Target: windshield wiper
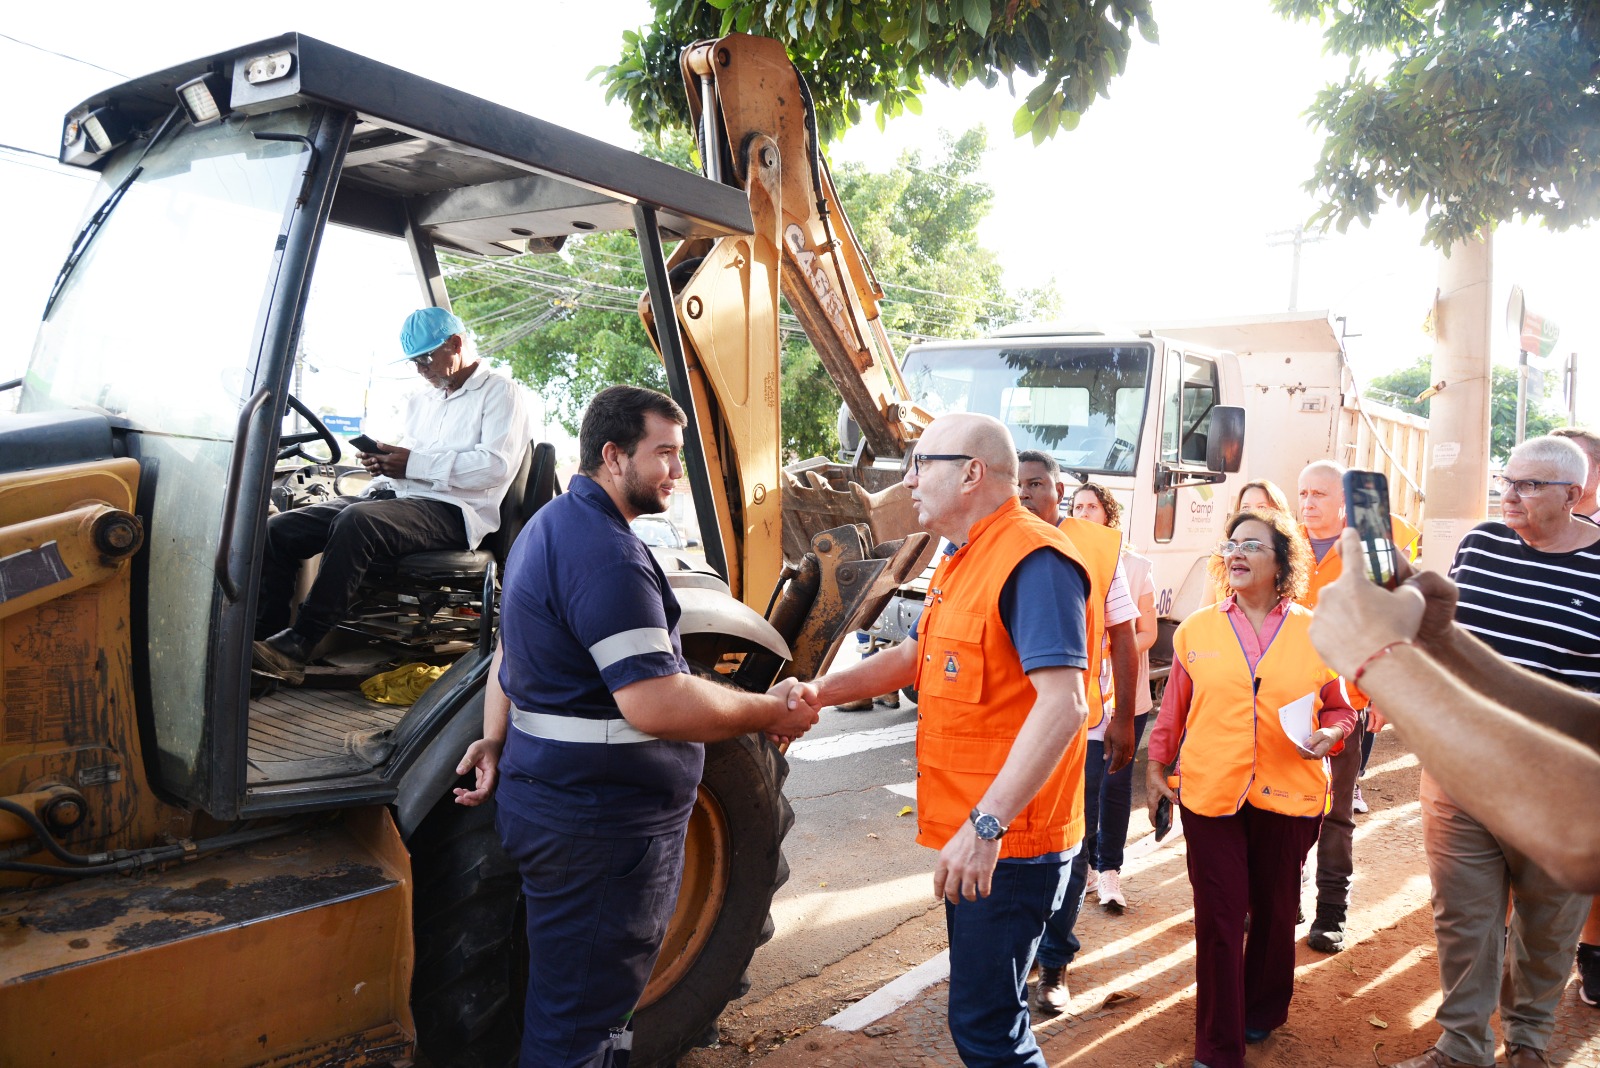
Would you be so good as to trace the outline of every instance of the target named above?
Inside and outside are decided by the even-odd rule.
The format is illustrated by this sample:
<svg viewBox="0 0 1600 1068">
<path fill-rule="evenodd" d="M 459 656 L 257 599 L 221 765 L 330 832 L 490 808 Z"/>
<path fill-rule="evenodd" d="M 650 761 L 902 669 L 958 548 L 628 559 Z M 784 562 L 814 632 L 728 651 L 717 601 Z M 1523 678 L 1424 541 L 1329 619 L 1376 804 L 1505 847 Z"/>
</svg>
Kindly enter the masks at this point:
<svg viewBox="0 0 1600 1068">
<path fill-rule="evenodd" d="M 127 191 L 142 173 L 142 161 L 168 130 L 182 109 L 175 105 L 146 144 L 126 176 L 111 192 L 76 236 L 53 285 L 42 317 L 48 319 L 67 282 L 104 224 Z"/>
</svg>

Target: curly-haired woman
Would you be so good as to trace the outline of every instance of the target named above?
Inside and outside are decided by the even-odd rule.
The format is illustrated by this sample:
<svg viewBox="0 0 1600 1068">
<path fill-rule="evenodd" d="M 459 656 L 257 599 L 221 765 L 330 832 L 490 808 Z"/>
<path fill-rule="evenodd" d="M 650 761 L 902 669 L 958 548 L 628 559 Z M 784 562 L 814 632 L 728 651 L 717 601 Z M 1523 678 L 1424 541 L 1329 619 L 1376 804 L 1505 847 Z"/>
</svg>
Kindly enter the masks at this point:
<svg viewBox="0 0 1600 1068">
<path fill-rule="evenodd" d="M 1209 567 L 1228 596 L 1186 618 L 1175 633 L 1173 665 L 1149 748 L 1148 795 L 1152 811 L 1163 796 L 1180 806 L 1188 844 L 1187 863 L 1194 901 L 1197 949 L 1196 1068 L 1244 1068 L 1244 1045 L 1263 1040 L 1286 1021 L 1293 988 L 1296 916 L 1302 864 L 1316 838 L 1328 803 L 1329 775 L 1324 757 L 1340 747 L 1356 722 L 1339 678 L 1322 661 L 1307 638 L 1311 612 L 1294 603 L 1306 586 L 1311 551 L 1287 514 L 1247 510 L 1231 518 Z M 1311 724 L 1302 737 L 1291 737 L 1286 724 L 1297 720 Z M 1176 790 L 1169 786 L 1168 769 L 1176 763 Z"/>
</svg>

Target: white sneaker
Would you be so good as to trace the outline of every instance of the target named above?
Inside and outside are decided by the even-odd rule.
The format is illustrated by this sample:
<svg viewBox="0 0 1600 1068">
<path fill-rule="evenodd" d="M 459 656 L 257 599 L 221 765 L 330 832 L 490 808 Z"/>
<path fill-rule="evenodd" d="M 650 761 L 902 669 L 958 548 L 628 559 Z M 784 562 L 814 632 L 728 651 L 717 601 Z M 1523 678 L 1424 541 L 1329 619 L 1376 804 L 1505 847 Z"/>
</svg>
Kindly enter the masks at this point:
<svg viewBox="0 0 1600 1068">
<path fill-rule="evenodd" d="M 1118 870 L 1109 870 L 1098 873 L 1097 894 L 1102 906 L 1119 912 L 1127 907 L 1127 901 L 1123 893 L 1120 883 L 1120 874 Z"/>
<path fill-rule="evenodd" d="M 1369 805 L 1365 800 L 1359 784 L 1356 784 L 1354 788 L 1353 801 L 1353 812 L 1363 814 L 1369 812 Z"/>
<path fill-rule="evenodd" d="M 1098 894 L 1098 886 L 1099 872 L 1091 867 L 1087 870 L 1085 886 L 1087 891 L 1092 891 Z"/>
</svg>

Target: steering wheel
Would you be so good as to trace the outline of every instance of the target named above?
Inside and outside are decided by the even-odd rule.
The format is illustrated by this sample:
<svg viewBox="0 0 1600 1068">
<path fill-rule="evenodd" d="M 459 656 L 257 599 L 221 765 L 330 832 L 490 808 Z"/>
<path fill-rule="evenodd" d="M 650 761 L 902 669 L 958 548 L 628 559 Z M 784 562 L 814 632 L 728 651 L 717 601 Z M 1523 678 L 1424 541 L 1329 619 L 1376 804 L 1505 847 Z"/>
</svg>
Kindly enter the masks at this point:
<svg viewBox="0 0 1600 1068">
<path fill-rule="evenodd" d="M 279 463 L 298 457 L 313 464 L 328 465 L 337 464 L 342 457 L 342 449 L 337 439 L 322 421 L 296 397 L 289 393 L 285 398 L 289 407 L 311 425 L 309 430 L 292 434 L 285 434 L 280 437 L 280 447 L 276 458 Z M 328 458 L 319 458 L 308 453 L 303 449 L 303 445 L 319 439 L 327 445 L 330 454 Z"/>
</svg>

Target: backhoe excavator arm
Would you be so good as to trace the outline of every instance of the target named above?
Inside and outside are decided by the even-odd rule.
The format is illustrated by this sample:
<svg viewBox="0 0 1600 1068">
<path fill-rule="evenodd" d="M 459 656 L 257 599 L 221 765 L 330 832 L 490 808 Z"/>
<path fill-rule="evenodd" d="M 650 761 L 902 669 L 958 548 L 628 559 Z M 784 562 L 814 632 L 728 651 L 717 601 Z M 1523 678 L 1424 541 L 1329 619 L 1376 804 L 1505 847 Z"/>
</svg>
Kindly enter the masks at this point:
<svg viewBox="0 0 1600 1068">
<path fill-rule="evenodd" d="M 917 528 L 908 497 L 893 478 L 880 478 L 881 485 L 848 485 L 849 469 L 816 460 L 785 472 L 779 413 L 779 296 L 787 300 L 858 423 L 873 457 L 900 460 L 932 417 L 913 405 L 879 315 L 883 292 L 845 216 L 817 142 L 809 92 L 779 41 L 737 34 L 688 46 L 680 59 L 707 176 L 747 191 L 754 225 L 753 235 L 681 242 L 668 261 L 684 352 L 683 374 L 696 416 L 696 433 L 714 484 L 715 516 L 733 593 L 755 608 L 764 609 L 787 564 L 797 567 L 819 533 L 852 521 L 867 524 L 874 543 L 904 537 Z M 648 301 L 640 309 L 653 333 Z M 714 521 L 702 513 L 702 528 Z"/>
</svg>

